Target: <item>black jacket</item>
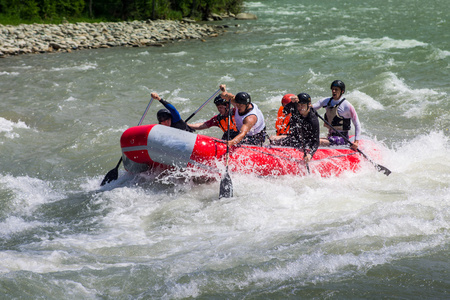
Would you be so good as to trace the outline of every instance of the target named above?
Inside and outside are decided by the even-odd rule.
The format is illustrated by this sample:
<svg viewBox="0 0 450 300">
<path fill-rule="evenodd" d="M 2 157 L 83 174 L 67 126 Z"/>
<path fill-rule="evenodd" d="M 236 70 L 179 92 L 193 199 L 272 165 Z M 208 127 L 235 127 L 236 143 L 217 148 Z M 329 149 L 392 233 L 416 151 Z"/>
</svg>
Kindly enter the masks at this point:
<svg viewBox="0 0 450 300">
<path fill-rule="evenodd" d="M 312 107 L 306 117 L 303 117 L 298 111 L 295 103 L 288 103 L 284 109 L 284 113 L 291 113 L 290 126 L 290 132 L 288 136 L 280 142 L 282 145 L 294 147 L 302 149 L 309 149 L 312 157 L 319 147 L 320 141 L 320 130 L 318 118 L 314 109 Z"/>
</svg>

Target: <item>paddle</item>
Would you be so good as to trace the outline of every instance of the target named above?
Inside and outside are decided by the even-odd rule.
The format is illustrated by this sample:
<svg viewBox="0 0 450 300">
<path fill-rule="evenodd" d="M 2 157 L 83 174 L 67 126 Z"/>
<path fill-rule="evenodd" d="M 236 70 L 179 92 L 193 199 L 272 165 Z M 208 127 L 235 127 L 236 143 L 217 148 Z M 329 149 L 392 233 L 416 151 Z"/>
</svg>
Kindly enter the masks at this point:
<svg viewBox="0 0 450 300">
<path fill-rule="evenodd" d="M 305 164 L 307 171 L 308 174 L 311 174 L 309 166 L 309 165 L 310 164 L 305 162 Z M 305 158 L 307 154 L 305 147 L 306 146 L 303 146 L 304 156 Z"/>
<path fill-rule="evenodd" d="M 228 142 L 230 138 L 230 128 L 231 114 L 231 110 L 230 101 L 228 104 L 228 121 L 227 136 L 226 163 L 226 167 L 225 174 L 222 179 L 220 183 L 220 187 L 219 198 L 229 198 L 233 196 L 233 187 L 232 183 L 231 178 L 228 171 L 229 153 L 229 147 Z"/>
<path fill-rule="evenodd" d="M 100 185 L 100 186 L 104 186 L 107 183 L 117 180 L 118 176 L 118 169 L 122 161 L 122 156 L 115 168 L 109 171 L 105 176 L 103 180 Z M 138 126 L 141 125 L 153 101 L 153 98 L 151 98 L 144 113 L 141 118 L 138 124 Z"/>
<path fill-rule="evenodd" d="M 358 148 L 357 147 L 357 151 L 366 159 L 375 166 L 375 167 L 379 172 L 383 172 L 386 176 L 389 176 L 391 172 L 390 170 L 383 166 L 378 164 L 373 161 L 365 154 Z M 352 144 L 350 140 L 347 137 L 337 130 L 327 121 L 316 112 L 316 115 L 331 128 L 341 136 L 345 141 L 351 145 Z"/>
<path fill-rule="evenodd" d="M 312 173 L 310 172 L 309 163 L 305 163 L 308 174 Z"/>
<path fill-rule="evenodd" d="M 185 124 L 186 123 L 199 111 L 212 99 L 219 93 L 220 89 L 219 89 L 207 100 L 193 113 L 185 120 Z"/>
<path fill-rule="evenodd" d="M 302 136 L 302 146 L 304 155 L 304 159 L 307 155 L 306 148 L 305 143 L 306 143 L 305 141 L 304 128 L 305 127 L 301 126 Z M 311 174 L 309 166 L 309 165 L 305 160 L 305 164 L 307 171 L 308 174 Z M 302 126 L 304 121 L 302 119 Z"/>
</svg>

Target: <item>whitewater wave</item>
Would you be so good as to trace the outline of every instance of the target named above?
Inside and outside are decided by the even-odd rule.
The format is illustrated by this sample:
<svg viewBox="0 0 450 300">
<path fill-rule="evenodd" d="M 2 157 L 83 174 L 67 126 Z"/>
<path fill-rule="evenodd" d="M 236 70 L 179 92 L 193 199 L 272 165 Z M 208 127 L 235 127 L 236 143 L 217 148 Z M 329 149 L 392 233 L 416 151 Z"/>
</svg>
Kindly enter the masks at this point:
<svg viewBox="0 0 450 300">
<path fill-rule="evenodd" d="M 21 74 L 18 72 L 10 72 L 2 71 L 1 73 L 0 71 L 0 76 L 4 75 L 7 76 L 17 76 Z"/>
<path fill-rule="evenodd" d="M 335 45 L 339 48 L 344 49 L 350 46 L 352 50 L 353 49 L 375 52 L 383 50 L 394 49 L 409 49 L 417 47 L 423 47 L 428 46 L 428 44 L 415 40 L 398 40 L 387 37 L 377 39 L 371 38 L 362 38 L 346 36 L 337 36 L 335 39 L 319 41 L 313 44 L 318 47 L 330 47 L 330 45 Z"/>
<path fill-rule="evenodd" d="M 95 69 L 97 69 L 98 65 L 97 63 L 93 62 L 89 63 L 85 63 L 80 65 L 63 67 L 53 67 L 52 66 L 51 71 L 58 71 L 56 72 L 63 71 L 71 71 L 69 70 L 83 71 Z"/>
<path fill-rule="evenodd" d="M 28 126 L 27 126 L 25 122 L 19 120 L 18 122 L 14 122 L 0 117 L 0 133 L 2 133 L 3 132 L 5 137 L 12 139 L 20 137 L 19 133 L 15 132 L 15 129 L 32 129 Z"/>
</svg>

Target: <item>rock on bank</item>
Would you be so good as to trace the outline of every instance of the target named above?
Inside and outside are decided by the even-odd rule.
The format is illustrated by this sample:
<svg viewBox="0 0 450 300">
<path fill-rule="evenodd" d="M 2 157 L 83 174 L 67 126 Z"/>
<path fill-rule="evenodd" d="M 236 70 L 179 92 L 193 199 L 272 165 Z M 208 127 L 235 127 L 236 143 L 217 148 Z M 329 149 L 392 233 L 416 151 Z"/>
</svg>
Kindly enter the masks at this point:
<svg viewBox="0 0 450 300">
<path fill-rule="evenodd" d="M 201 39 L 218 35 L 222 30 L 220 26 L 200 25 L 202 24 L 165 20 L 147 21 L 92 23 L 68 23 L 56 25 L 52 24 L 25 24 L 17 26 L 5 25 L 0 25 L 0 57 L 31 53 L 42 53 L 59 51 L 70 52 L 74 50 L 85 49 L 106 48 L 118 46 L 130 46 L 134 47 L 145 46 L 162 46 L 165 42 L 184 39 Z"/>
</svg>

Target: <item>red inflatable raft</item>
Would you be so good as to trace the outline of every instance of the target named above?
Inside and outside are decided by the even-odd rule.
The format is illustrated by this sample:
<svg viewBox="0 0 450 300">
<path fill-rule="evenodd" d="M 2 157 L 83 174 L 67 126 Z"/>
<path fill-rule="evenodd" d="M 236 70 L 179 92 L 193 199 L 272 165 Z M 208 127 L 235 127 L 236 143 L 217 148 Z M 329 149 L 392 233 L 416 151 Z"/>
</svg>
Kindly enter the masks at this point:
<svg viewBox="0 0 450 300">
<path fill-rule="evenodd" d="M 157 124 L 130 127 L 122 134 L 121 143 L 124 165 L 126 170 L 133 173 L 145 172 L 151 169 L 159 171 L 174 168 L 198 168 L 220 173 L 225 163 L 226 145 L 222 140 L 198 134 L 188 132 Z M 297 175 L 304 175 L 308 172 L 303 160 L 303 151 L 292 147 L 256 146 L 243 145 L 230 148 L 229 167 L 230 172 L 249 173 L 261 176 Z M 335 148 L 318 148 L 309 166 L 310 172 L 314 174 L 319 174 L 326 177 L 339 175 L 344 171 L 357 171 L 363 158 L 359 153 L 352 150 L 347 147 Z M 361 140 L 359 144 L 362 149 L 376 155 L 374 144 L 366 140 Z"/>
</svg>

